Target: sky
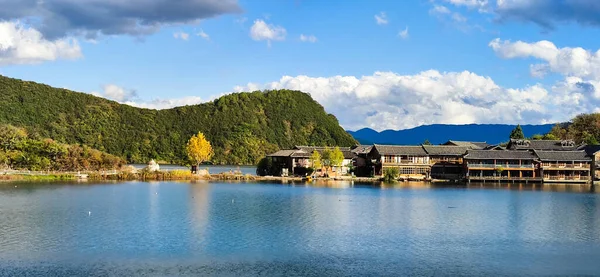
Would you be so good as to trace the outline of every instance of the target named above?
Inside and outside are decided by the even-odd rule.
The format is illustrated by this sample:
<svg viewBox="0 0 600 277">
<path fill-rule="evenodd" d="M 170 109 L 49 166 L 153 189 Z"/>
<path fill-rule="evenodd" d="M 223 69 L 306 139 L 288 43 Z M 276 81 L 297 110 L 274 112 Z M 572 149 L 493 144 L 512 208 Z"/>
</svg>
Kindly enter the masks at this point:
<svg viewBox="0 0 600 277">
<path fill-rule="evenodd" d="M 0 0 L 0 75 L 43 83 L 58 87 L 88 93 L 138 107 L 160 109 L 203 103 L 233 92 L 278 89 L 293 89 L 309 93 L 348 130 L 371 128 L 376 130 L 405 129 L 427 124 L 461 124 L 480 123 L 541 124 L 567 121 L 577 114 L 600 111 L 600 0 L 409 0 L 403 1 L 275 0 Z"/>
</svg>

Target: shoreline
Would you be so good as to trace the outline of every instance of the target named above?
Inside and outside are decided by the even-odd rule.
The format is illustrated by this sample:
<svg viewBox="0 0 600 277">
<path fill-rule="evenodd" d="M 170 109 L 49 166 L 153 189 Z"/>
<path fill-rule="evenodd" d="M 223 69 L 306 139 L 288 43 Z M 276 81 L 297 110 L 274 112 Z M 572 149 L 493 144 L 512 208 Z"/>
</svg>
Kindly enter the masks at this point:
<svg viewBox="0 0 600 277">
<path fill-rule="evenodd" d="M 132 172 L 123 172 L 108 173 L 102 172 L 90 172 L 79 174 L 75 174 L 71 172 L 60 173 L 56 172 L 45 174 L 38 173 L 30 174 L 25 173 L 15 174 L 5 173 L 0 175 L 0 182 L 21 181 L 127 181 L 236 181 L 259 182 L 293 183 L 302 182 L 308 183 L 313 181 L 322 182 L 353 182 L 377 185 L 380 184 L 402 184 L 418 182 L 433 185 L 449 184 L 461 186 L 467 186 L 471 184 L 467 181 L 433 179 L 429 180 L 399 180 L 392 182 L 385 182 L 383 178 L 375 177 L 355 177 L 347 176 L 332 178 L 280 177 L 282 176 L 260 176 L 249 174 L 223 173 L 203 175 L 191 174 L 191 172 L 176 171 Z M 595 186 L 600 185 L 600 182 L 588 183 L 530 183 L 532 185 L 565 186 Z M 489 182 L 476 182 L 473 184 L 486 184 L 490 185 L 501 184 L 528 184 L 525 182 L 505 182 L 491 181 Z"/>
</svg>

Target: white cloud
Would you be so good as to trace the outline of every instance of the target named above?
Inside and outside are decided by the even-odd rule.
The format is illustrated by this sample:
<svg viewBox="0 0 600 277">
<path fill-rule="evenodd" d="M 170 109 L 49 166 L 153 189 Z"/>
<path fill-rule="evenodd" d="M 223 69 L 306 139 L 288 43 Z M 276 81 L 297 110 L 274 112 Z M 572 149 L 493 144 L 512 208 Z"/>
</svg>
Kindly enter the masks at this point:
<svg viewBox="0 0 600 277">
<path fill-rule="evenodd" d="M 92 94 L 96 96 L 105 98 L 116 101 L 121 103 L 136 100 L 138 97 L 136 90 L 128 90 L 119 86 L 113 84 L 109 84 L 102 87 L 102 92 L 92 92 Z"/>
<path fill-rule="evenodd" d="M 207 34 L 201 29 L 196 35 L 206 40 L 210 40 L 210 36 Z"/>
<path fill-rule="evenodd" d="M 82 57 L 81 49 L 76 39 L 59 39 L 51 41 L 44 38 L 38 30 L 27 27 L 18 22 L 0 22 L 0 65 L 29 64 L 34 64 L 62 59 L 70 60 L 77 59 Z"/>
<path fill-rule="evenodd" d="M 317 42 L 317 38 L 313 35 L 307 35 L 301 34 L 300 36 L 300 40 L 303 42 L 308 42 L 313 43 Z"/>
<path fill-rule="evenodd" d="M 166 109 L 181 106 L 194 105 L 206 102 L 206 101 L 199 97 L 195 96 L 189 96 L 180 98 L 164 99 L 159 98 L 147 101 L 140 98 L 136 90 L 127 89 L 113 84 L 103 85 L 101 92 L 91 92 L 92 95 L 116 101 L 120 103 L 142 108 L 155 109 Z M 213 97 L 212 99 L 217 97 Z"/>
<path fill-rule="evenodd" d="M 498 38 L 491 41 L 489 45 L 499 57 L 507 59 L 520 58 L 533 58 L 546 62 L 542 64 L 531 65 L 531 74 L 539 77 L 549 71 L 557 73 L 566 76 L 574 76 L 589 79 L 600 80 L 600 49 L 595 52 L 578 47 L 573 48 L 569 47 L 560 48 L 556 47 L 554 43 L 544 40 L 532 43 L 520 41 L 512 42 L 507 40 L 503 41 Z"/>
<path fill-rule="evenodd" d="M 409 30 L 407 25 L 406 28 L 404 30 L 400 31 L 398 35 L 403 39 L 407 39 L 409 36 Z"/>
<path fill-rule="evenodd" d="M 250 36 L 253 40 L 257 41 L 266 40 L 270 46 L 271 41 L 281 41 L 285 40 L 287 32 L 285 28 L 276 25 L 268 24 L 264 21 L 260 19 L 256 19 L 250 30 Z"/>
<path fill-rule="evenodd" d="M 433 69 L 413 75 L 402 75 L 391 72 L 377 72 L 372 75 L 358 78 L 354 76 L 313 77 L 305 76 L 284 76 L 278 81 L 265 84 L 250 83 L 245 87 L 236 86 L 235 91 L 284 88 L 307 92 L 330 112 L 337 116 L 343 126 L 348 129 L 357 129 L 368 127 L 378 130 L 393 129 L 405 129 L 425 124 L 510 123 L 541 123 L 567 120 L 583 101 L 591 101 L 595 94 L 587 84 L 571 85 L 580 87 L 580 95 L 573 95 L 566 89 L 558 86 L 548 90 L 539 84 L 522 88 L 502 88 L 490 78 L 466 71 L 460 72 L 439 72 Z"/>
<path fill-rule="evenodd" d="M 375 15 L 374 17 L 377 24 L 380 25 L 385 25 L 389 23 L 387 16 L 385 12 L 380 12 L 380 13 Z"/>
<path fill-rule="evenodd" d="M 190 36 L 189 34 L 182 31 L 180 31 L 173 34 L 173 36 L 174 38 L 179 39 L 186 41 L 188 41 Z"/>
<path fill-rule="evenodd" d="M 464 6 L 470 9 L 478 9 L 479 12 L 487 12 L 489 8 L 489 4 L 490 4 L 488 0 L 444 0 L 447 2 L 452 4 L 456 6 Z"/>
<path fill-rule="evenodd" d="M 122 102 L 125 104 L 132 106 L 143 108 L 160 110 L 161 109 L 167 109 L 175 107 L 200 104 L 206 102 L 202 98 L 195 96 L 190 96 L 186 97 L 169 99 L 156 99 L 149 101 L 132 101 Z"/>
<path fill-rule="evenodd" d="M 451 14 L 451 12 L 447 7 L 440 5 L 434 5 L 429 11 L 430 14 L 432 15 L 436 15 Z"/>
</svg>

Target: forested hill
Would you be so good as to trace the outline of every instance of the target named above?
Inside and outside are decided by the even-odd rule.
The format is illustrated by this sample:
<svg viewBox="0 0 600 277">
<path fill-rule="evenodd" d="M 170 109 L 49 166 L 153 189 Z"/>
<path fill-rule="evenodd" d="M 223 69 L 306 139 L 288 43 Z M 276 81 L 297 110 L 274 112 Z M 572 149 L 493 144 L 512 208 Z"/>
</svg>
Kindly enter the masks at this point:
<svg viewBox="0 0 600 277">
<path fill-rule="evenodd" d="M 28 131 L 66 143 L 82 144 L 125 158 L 131 162 L 146 162 L 151 158 L 172 162 L 182 162 L 185 158 L 185 144 L 192 135 L 200 131 L 211 141 L 215 154 L 212 162 L 226 164 L 254 164 L 267 153 L 296 145 L 330 145 L 349 146 L 357 142 L 340 125 L 334 116 L 326 113 L 322 106 L 305 93 L 286 90 L 231 94 L 208 103 L 165 110 L 152 110 L 133 107 L 90 95 L 30 82 L 0 76 L 0 122 L 26 128 Z"/>
</svg>

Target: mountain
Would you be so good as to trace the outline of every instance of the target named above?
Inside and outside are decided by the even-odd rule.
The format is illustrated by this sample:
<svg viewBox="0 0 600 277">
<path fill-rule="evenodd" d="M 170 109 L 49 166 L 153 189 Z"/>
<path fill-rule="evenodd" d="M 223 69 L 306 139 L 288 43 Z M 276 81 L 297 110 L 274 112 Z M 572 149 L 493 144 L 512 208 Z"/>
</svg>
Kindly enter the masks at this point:
<svg viewBox="0 0 600 277">
<path fill-rule="evenodd" d="M 357 142 L 339 124 L 334 116 L 326 113 L 323 107 L 304 92 L 285 90 L 231 94 L 207 103 L 164 110 L 156 110 L 137 108 L 87 94 L 0 76 L 0 123 L 22 127 L 33 133 L 69 144 L 81 144 L 125 158 L 130 162 L 147 162 L 150 158 L 171 162 L 181 162 L 186 160 L 185 145 L 188 139 L 198 132 L 203 132 L 212 145 L 215 153 L 213 162 L 221 164 L 254 164 L 267 153 L 296 145 L 330 145 L 349 146 Z"/>
<path fill-rule="evenodd" d="M 387 130 L 380 132 L 367 128 L 356 131 L 347 131 L 357 140 L 362 143 L 366 142 L 380 144 L 405 144 L 409 145 L 420 144 L 427 140 L 434 144 L 441 144 L 449 140 L 486 142 L 492 144 L 496 144 L 508 141 L 509 134 L 517 125 L 493 124 L 482 124 L 452 125 L 436 124 L 421 126 L 415 128 L 397 131 L 393 130 Z M 550 132 L 554 124 L 547 124 L 545 125 L 521 125 L 524 133 L 526 137 L 530 137 L 536 134 L 545 134 Z"/>
</svg>

